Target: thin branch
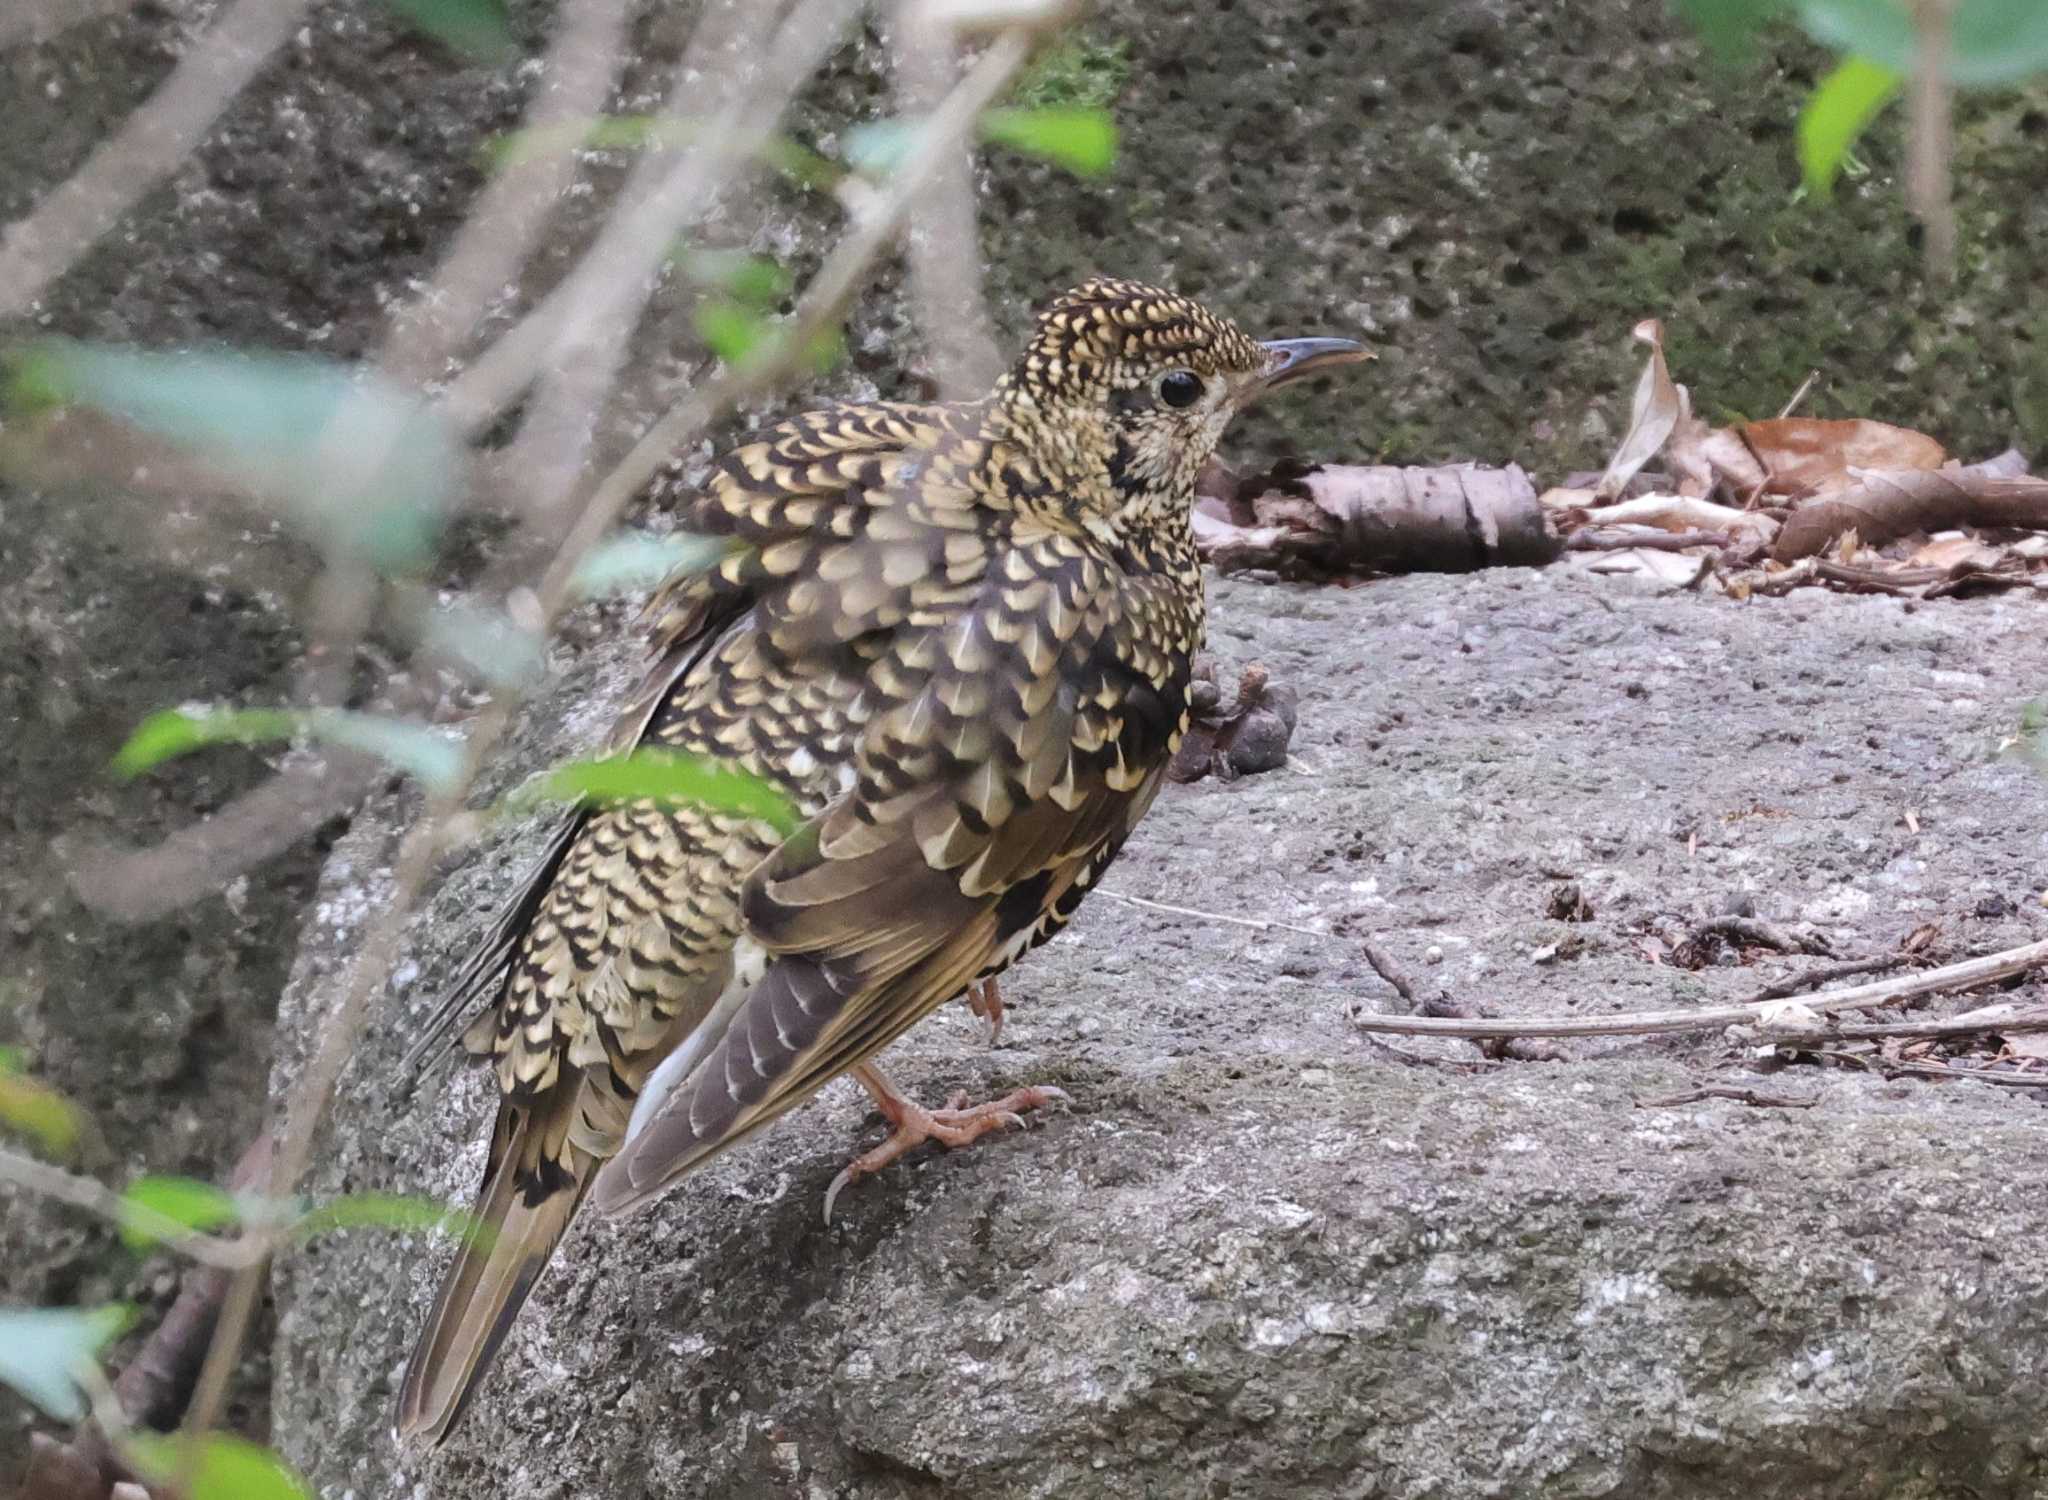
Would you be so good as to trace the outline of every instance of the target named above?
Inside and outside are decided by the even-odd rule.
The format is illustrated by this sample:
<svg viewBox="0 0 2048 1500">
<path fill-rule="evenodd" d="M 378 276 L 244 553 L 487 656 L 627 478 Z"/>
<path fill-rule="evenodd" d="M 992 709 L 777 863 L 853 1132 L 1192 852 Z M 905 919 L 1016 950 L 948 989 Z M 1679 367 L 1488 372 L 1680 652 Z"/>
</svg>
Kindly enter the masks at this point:
<svg viewBox="0 0 2048 1500">
<path fill-rule="evenodd" d="M 131 1202 L 97 1180 L 73 1174 L 17 1152 L 0 1147 L 0 1183 L 9 1183 L 40 1195 L 91 1212 L 118 1225 L 142 1231 L 171 1249 L 211 1266 L 239 1270 L 260 1265 L 265 1249 L 255 1240 L 230 1240 L 195 1230 L 140 1203 Z"/>
<path fill-rule="evenodd" d="M 1633 1035 L 1717 1030 L 1734 1024 L 1754 1024 L 1796 1002 L 1773 1000 L 1695 1009 L 1624 1013 L 1606 1016 L 1557 1016 L 1502 1020 L 1472 1020 L 1409 1016 L 1355 1015 L 1354 1023 L 1367 1032 L 1439 1035 L 1472 1038 Z M 1861 1010 L 1946 991 L 1967 989 L 2018 975 L 2048 963 L 2048 941 L 2041 941 L 1895 979 L 1813 995 L 1809 1007 L 1822 1012 Z"/>
<path fill-rule="evenodd" d="M 51 284 L 196 147 L 221 113 L 273 54 L 297 31 L 312 0 L 236 0 L 152 96 L 94 151 L 85 164 L 0 236 L 0 320 L 27 313 Z"/>
<path fill-rule="evenodd" d="M 1726 1099 L 1758 1107 L 1803 1109 L 1813 1107 L 1818 1101 L 1818 1096 L 1798 1098 L 1769 1095 L 1750 1088 L 1725 1085 L 1707 1085 L 1665 1097 L 1633 1100 L 1636 1108 L 1674 1107 L 1712 1099 Z"/>
<path fill-rule="evenodd" d="M 518 273 L 540 232 L 578 173 L 577 153 L 567 150 L 529 153 L 497 170 L 481 194 L 426 289 L 394 318 L 379 361 L 393 378 L 416 384 L 437 378 L 488 308 Z M 635 0 L 586 0 L 561 8 L 557 35 L 540 65 L 538 93 L 522 121 L 525 131 L 542 132 L 574 124 L 602 112 L 624 61 L 627 25 Z"/>
<path fill-rule="evenodd" d="M 710 213 L 720 196 L 771 136 L 789 102 L 831 51 L 859 9 L 858 0 L 800 0 L 770 41 L 758 47 L 758 62 L 733 69 L 726 83 L 730 102 L 642 199 L 623 204 L 575 275 L 555 335 L 539 349 L 538 388 L 505 464 L 523 490 L 525 507 L 548 532 L 560 534 L 582 510 L 578 489 L 594 439 L 598 419 L 629 351 L 632 332 L 680 235 Z M 543 517 L 551 505 L 560 519 L 551 524 Z"/>
<path fill-rule="evenodd" d="M 924 330 L 941 399 L 960 399 L 986 391 L 1000 373 L 1000 359 L 983 298 L 976 206 L 972 178 L 972 140 L 962 140 L 935 165 L 930 191 L 917 201 L 906 237 L 910 289 L 919 327 Z M 895 11 L 892 41 L 900 109 L 905 118 L 918 119 L 938 104 L 956 84 L 959 71 L 950 30 L 934 18 L 924 0 L 901 0 Z"/>
<path fill-rule="evenodd" d="M 1154 911 L 1262 931 L 1282 930 L 1324 939 L 1336 938 L 1334 934 L 1273 919 L 1249 918 L 1216 913 L 1139 897 L 1105 889 L 1098 889 L 1095 894 L 1099 897 Z"/>
<path fill-rule="evenodd" d="M 887 248 L 946 142 L 961 139 L 1030 53 L 1030 33 L 1019 30 L 1003 33 L 927 123 L 906 160 L 854 230 L 842 239 L 809 283 L 798 308 L 771 350 L 758 360 L 723 373 L 717 380 L 690 394 L 656 421 L 594 490 L 563 550 L 562 557 L 541 590 L 544 602 L 565 592 L 575 563 L 674 454 L 719 415 L 770 385 L 801 363 L 816 337 L 840 322 L 871 262 Z"/>
<path fill-rule="evenodd" d="M 1917 1038 L 1941 1038 L 1995 1034 L 2014 1034 L 2048 1031 L 2048 1008 L 2023 1012 L 2009 1006 L 1997 1006 L 1946 1019 L 1865 1023 L 1843 1023 L 1827 1027 L 1798 1030 L 1772 1029 L 1761 1038 L 1774 1046 L 1793 1048 L 1815 1047 L 1838 1041 Z"/>
<path fill-rule="evenodd" d="M 1918 961 L 1915 954 L 1902 952 L 1823 965 L 1766 985 L 1740 1003 L 1759 1003 L 1784 998 L 1834 980 L 1901 967 Z"/>
<path fill-rule="evenodd" d="M 1954 279 L 1957 235 L 1950 180 L 1953 151 L 1951 86 L 1948 78 L 1953 0 L 1909 0 L 1915 40 L 1908 94 L 1909 139 L 1906 186 L 1909 207 L 1921 220 L 1925 235 L 1925 264 L 1932 278 L 1945 282 Z"/>
</svg>

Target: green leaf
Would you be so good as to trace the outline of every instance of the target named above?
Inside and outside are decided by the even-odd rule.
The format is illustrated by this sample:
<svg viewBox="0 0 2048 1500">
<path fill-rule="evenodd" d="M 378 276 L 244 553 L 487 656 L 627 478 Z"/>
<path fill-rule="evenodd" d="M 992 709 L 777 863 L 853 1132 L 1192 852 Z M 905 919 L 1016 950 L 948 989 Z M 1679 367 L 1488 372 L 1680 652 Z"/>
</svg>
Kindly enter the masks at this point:
<svg viewBox="0 0 2048 1500">
<path fill-rule="evenodd" d="M 495 137 L 485 149 L 486 164 L 495 172 L 549 155 L 579 149 L 595 150 L 664 148 L 687 144 L 702 135 L 703 122 L 695 118 L 639 114 L 605 116 L 517 130 Z M 846 176 L 845 168 L 786 136 L 774 135 L 763 141 L 756 158 L 807 188 L 830 189 Z"/>
<path fill-rule="evenodd" d="M 1108 172 L 1116 159 L 1117 129 L 1108 111 L 1097 108 L 1044 108 L 1040 109 L 990 109 L 983 114 L 980 125 L 985 140 L 1041 157 L 1080 177 L 1098 177 Z"/>
<path fill-rule="evenodd" d="M 1806 188 L 1815 195 L 1826 195 L 1854 143 L 1897 92 L 1902 81 L 1897 73 L 1859 57 L 1852 57 L 1832 70 L 1818 85 L 1802 110 L 1797 125 L 1798 154 Z"/>
<path fill-rule="evenodd" d="M 1756 33 L 1766 21 L 1786 8 L 1790 0 L 1673 0 L 1674 7 L 1702 36 L 1713 50 L 1727 60 L 1744 57 L 1754 41 Z"/>
<path fill-rule="evenodd" d="M 491 1227 L 464 1210 L 421 1196 L 369 1192 L 342 1196 L 311 1209 L 299 1221 L 295 1231 L 306 1237 L 357 1227 L 375 1227 L 408 1231 L 442 1229 L 458 1236 L 488 1239 Z"/>
<path fill-rule="evenodd" d="M 121 1442 L 122 1457 L 151 1485 L 172 1486 L 188 1471 L 192 1476 L 190 1486 L 181 1492 L 186 1500 L 314 1500 L 312 1488 L 278 1455 L 271 1450 L 222 1432 L 176 1436 L 130 1431 Z M 196 1442 L 199 1446 L 196 1459 L 187 1445 Z"/>
<path fill-rule="evenodd" d="M 146 1176 L 133 1183 L 122 1195 L 123 1203 L 195 1231 L 205 1232 L 241 1222 L 242 1209 L 232 1194 L 212 1184 L 191 1178 L 174 1176 Z M 164 1242 L 155 1224 L 141 1214 L 122 1219 L 119 1232 L 123 1241 L 131 1250 L 144 1251 Z"/>
<path fill-rule="evenodd" d="M 337 362 L 296 355 L 206 352 L 154 352 L 47 339 L 14 352 L 7 399 L 16 406 L 78 405 L 92 407 L 189 452 L 239 487 L 281 511 L 331 555 L 395 572 L 415 570 L 430 556 L 463 466 L 462 452 L 441 420 L 411 393 Z"/>
<path fill-rule="evenodd" d="M 48 1155 L 63 1157 L 71 1153 L 83 1129 L 83 1116 L 75 1105 L 44 1083 L 23 1075 L 14 1067 L 0 1068 L 0 1126 L 33 1138 Z"/>
<path fill-rule="evenodd" d="M 24 1068 L 23 1055 L 19 1049 L 11 1047 L 0 1047 L 0 1075 L 19 1073 Z"/>
<path fill-rule="evenodd" d="M 564 801 L 609 804 L 646 800 L 658 803 L 691 805 L 763 821 L 787 838 L 803 821 L 796 807 L 778 788 L 755 776 L 672 751 L 643 749 L 609 757 L 578 760 L 560 764 L 506 800 L 506 811 L 521 811 L 539 802 Z"/>
<path fill-rule="evenodd" d="M 502 611 L 465 602 L 458 602 L 432 608 L 419 623 L 419 638 L 428 648 L 469 665 L 485 682 L 497 687 L 518 689 L 530 686 L 546 674 L 546 657 L 541 640 Z"/>
<path fill-rule="evenodd" d="M 725 298 L 706 298 L 696 308 L 695 321 L 700 335 L 717 356 L 734 368 L 770 360 L 778 342 L 787 336 L 784 326 L 777 320 Z M 836 328 L 823 330 L 812 339 L 803 354 L 803 362 L 820 374 L 829 371 L 844 355 L 844 334 Z"/>
<path fill-rule="evenodd" d="M 0 1308 L 0 1384 L 5 1384 L 56 1420 L 75 1423 L 86 1415 L 86 1404 L 79 1391 L 79 1373 L 92 1367 L 101 1349 L 131 1326 L 135 1311 L 124 1304 L 90 1308 L 39 1309 Z"/>
<path fill-rule="evenodd" d="M 2016 82 L 2048 69 L 2048 6 L 2037 0 L 1959 0 L 1951 17 L 1949 78 L 1959 86 L 1994 86 Z M 1799 15 L 1803 26 L 1818 40 L 1841 51 L 1863 56 L 1902 75 L 1910 74 L 1916 44 L 1910 9 L 1900 0 L 1800 0 Z"/>
<path fill-rule="evenodd" d="M 699 335 L 716 355 L 729 365 L 740 366 L 755 356 L 774 335 L 775 325 L 771 319 L 726 298 L 706 298 L 697 305 L 694 321 Z"/>
<path fill-rule="evenodd" d="M 518 53 L 510 32 L 504 0 L 384 0 L 388 7 L 422 31 L 458 52 L 478 61 L 497 63 L 507 61 Z"/>
<path fill-rule="evenodd" d="M 405 770 L 431 789 L 444 790 L 456 783 L 464 764 L 461 738 L 430 726 L 346 710 L 285 710 L 169 709 L 149 716 L 117 752 L 111 767 L 121 778 L 131 778 L 177 755 L 220 743 L 256 744 L 290 740 L 302 733 L 316 739 L 373 755 Z"/>
<path fill-rule="evenodd" d="M 719 289 L 741 303 L 762 310 L 771 309 L 787 297 L 792 288 L 792 280 L 788 272 L 773 258 L 735 250 L 685 249 L 676 258 L 686 276 L 694 283 Z"/>
<path fill-rule="evenodd" d="M 982 139 L 1040 156 L 1081 176 L 1099 176 L 1107 171 L 1114 161 L 1118 132 L 1107 110 L 1096 108 L 1059 108 L 1025 109 L 994 108 L 984 112 L 978 126 Z M 843 135 L 843 150 L 849 164 L 868 176 L 883 177 L 898 169 L 913 148 L 922 120 L 889 117 L 850 127 Z"/>
<path fill-rule="evenodd" d="M 582 598 L 652 588 L 677 575 L 702 571 L 716 565 L 737 546 L 732 540 L 681 533 L 662 536 L 634 533 L 613 537 L 590 550 L 579 563 L 571 585 Z"/>
</svg>

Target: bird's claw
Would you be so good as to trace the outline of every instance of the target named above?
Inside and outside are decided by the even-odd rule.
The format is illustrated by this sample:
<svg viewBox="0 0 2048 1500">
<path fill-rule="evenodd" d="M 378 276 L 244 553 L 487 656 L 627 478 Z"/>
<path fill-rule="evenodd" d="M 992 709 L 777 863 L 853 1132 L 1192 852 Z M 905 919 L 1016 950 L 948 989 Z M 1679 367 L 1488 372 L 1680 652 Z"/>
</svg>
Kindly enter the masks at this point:
<svg viewBox="0 0 2048 1500">
<path fill-rule="evenodd" d="M 965 1091 L 954 1092 L 939 1110 L 927 1110 L 906 1099 L 877 1097 L 877 1103 L 894 1127 L 885 1142 L 855 1158 L 835 1176 L 826 1193 L 823 1208 L 825 1225 L 830 1226 L 839 1192 L 862 1177 L 874 1174 L 925 1142 L 934 1140 L 950 1148 L 968 1145 L 985 1134 L 1003 1128 L 1023 1128 L 1023 1112 L 1056 1103 L 1070 1108 L 1073 1098 L 1064 1090 L 1048 1084 L 1017 1089 L 1001 1098 L 978 1105 L 968 1105 Z"/>
</svg>

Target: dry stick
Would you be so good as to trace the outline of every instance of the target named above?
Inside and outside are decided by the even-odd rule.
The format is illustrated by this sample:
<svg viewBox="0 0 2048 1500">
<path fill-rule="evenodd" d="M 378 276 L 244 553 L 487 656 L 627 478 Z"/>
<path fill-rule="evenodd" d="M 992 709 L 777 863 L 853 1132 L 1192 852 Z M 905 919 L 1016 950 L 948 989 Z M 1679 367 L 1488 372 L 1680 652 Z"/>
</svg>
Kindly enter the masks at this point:
<svg viewBox="0 0 2048 1500">
<path fill-rule="evenodd" d="M 363 942 L 343 999 L 329 1017 L 313 1056 L 294 1087 L 267 1195 L 279 1199 L 291 1191 L 310 1162 L 313 1140 L 348 1060 L 366 1025 L 371 999 L 386 982 L 396 960 L 409 917 L 430 876 L 448 824 L 457 817 L 480 765 L 509 724 L 514 703 L 507 694 L 487 705 L 465 743 L 464 765 L 451 787 L 434 797 L 400 845 L 387 904 Z M 866 265 L 884 247 L 941 143 L 960 138 L 1029 54 L 1029 33 L 1021 29 L 1002 34 L 927 125 L 882 210 L 840 245 L 815 278 L 805 300 L 814 321 L 834 313 L 850 295 Z M 188 1414 L 187 1429 L 197 1434 L 215 1425 L 263 1284 L 263 1262 L 241 1270 L 228 1293 Z M 604 508 L 622 506 L 633 491 L 618 483 L 624 465 L 597 488 L 551 564 L 540 591 L 541 610 L 550 625 L 570 598 L 569 583 L 586 549 L 610 524 Z M 699 400 L 678 410 L 709 414 L 713 408 Z M 694 430 L 679 425 L 675 441 L 686 440 Z M 800 337 L 806 319 L 800 312 L 796 330 Z"/>
<path fill-rule="evenodd" d="M 1649 528 L 1639 534 L 1589 528 L 1574 533 L 1565 540 L 1565 548 L 1570 551 L 1616 551 L 1621 550 L 1680 551 L 1699 546 L 1725 548 L 1734 545 L 1734 539 L 1725 533 L 1694 530 L 1672 532 Z"/>
<path fill-rule="evenodd" d="M 1758 1003 L 1785 998 L 1817 985 L 1837 979 L 1886 970 L 1915 962 L 1915 954 L 1897 953 L 1822 965 L 1765 986 L 1741 1003 Z"/>
<path fill-rule="evenodd" d="M 133 1203 L 96 1180 L 74 1174 L 22 1154 L 0 1147 L 0 1183 L 12 1183 L 41 1195 L 91 1212 L 119 1225 L 133 1228 L 194 1259 L 211 1266 L 240 1270 L 259 1264 L 261 1251 L 252 1243 L 230 1240 L 195 1230 L 140 1203 Z"/>
<path fill-rule="evenodd" d="M 1673 1107 L 1713 1099 L 1725 1099 L 1760 1107 L 1793 1108 L 1801 1109 L 1814 1107 L 1819 1096 L 1796 1098 L 1769 1095 L 1753 1089 L 1728 1085 L 1706 1085 L 1666 1097 L 1633 1100 L 1635 1108 Z"/>
<path fill-rule="evenodd" d="M 269 57 L 297 31 L 312 0 L 237 0 L 170 76 L 78 170 L 0 237 L 0 320 L 25 313 L 58 277 L 195 147 L 230 101 L 245 87 Z"/>
<path fill-rule="evenodd" d="M 1872 1064 L 1881 1071 L 1937 1078 L 1959 1078 L 2004 1087 L 2029 1088 L 2048 1088 L 2048 1074 L 2009 1073 L 1980 1068 L 1960 1068 L 1942 1065 L 1896 1062 L 1874 1059 Z M 1823 1056 L 1840 1056 L 1823 1052 Z"/>
<path fill-rule="evenodd" d="M 577 486 L 596 436 L 596 424 L 627 355 L 632 335 L 679 234 L 702 219 L 741 170 L 771 137 L 788 103 L 832 50 L 858 8 L 858 0 L 800 0 L 770 40 L 760 46 L 760 62 L 734 71 L 728 84 L 730 101 L 646 195 L 624 203 L 570 283 L 561 323 L 540 351 L 539 380 L 524 422 L 504 461 L 520 486 L 525 510 L 544 521 L 551 504 L 563 529 L 577 513 Z"/>
<path fill-rule="evenodd" d="M 1909 143 L 1906 188 L 1909 205 L 1925 226 L 1925 265 L 1932 276 L 1943 281 L 1952 280 L 1955 271 L 1956 225 L 1950 183 L 1950 165 L 1953 153 L 1950 86 L 1948 76 L 1953 0 L 1913 0 L 1909 7 L 1916 35 L 1908 93 Z"/>
<path fill-rule="evenodd" d="M 1778 419 L 1783 420 L 1789 417 L 1805 398 L 1819 377 L 1820 371 L 1815 369 L 1810 371 L 1785 404 L 1778 414 Z"/>
<path fill-rule="evenodd" d="M 579 169 L 576 151 L 531 152 L 507 163 L 490 178 L 424 292 L 394 317 L 379 362 L 394 379 L 415 384 L 438 378 L 485 312 L 516 276 L 563 194 L 573 185 Z M 559 31 L 539 67 L 538 94 L 521 122 L 524 131 L 543 132 L 572 125 L 602 112 L 624 60 L 627 22 L 635 7 L 634 0 L 589 0 L 563 9 Z"/>
<path fill-rule="evenodd" d="M 881 195 L 815 274 L 783 335 L 763 358 L 729 370 L 705 389 L 692 393 L 657 420 L 593 492 L 563 550 L 564 560 L 580 556 L 684 443 L 717 415 L 764 388 L 801 362 L 813 339 L 840 319 L 869 263 L 885 248 L 940 156 L 941 143 L 960 139 L 1030 54 L 1030 32 L 1021 28 L 1000 34 L 927 123 L 911 152 Z M 543 587 L 543 599 L 566 589 L 574 563 L 560 560 Z"/>
<path fill-rule="evenodd" d="M 1159 912 L 1232 925 L 1259 931 L 1284 930 L 1318 938 L 1333 939 L 1337 935 L 1273 919 L 1239 917 L 1156 901 L 1106 889 L 1098 889 L 1095 894 L 1099 897 Z M 1402 987 L 1389 978 L 1388 982 L 1398 990 Z"/>
<path fill-rule="evenodd" d="M 1544 1017 L 1513 1020 L 1477 1020 L 1378 1015 L 1354 1017 L 1355 1024 L 1369 1032 L 1439 1035 L 1472 1038 L 1632 1035 L 1714 1030 L 1735 1024 L 1753 1023 L 1762 1015 L 1788 1004 L 1783 999 L 1698 1009 L 1625 1013 L 1601 1017 Z M 2048 939 L 1896 979 L 1811 996 L 1812 1007 L 1825 1011 L 1860 1010 L 1954 989 L 1964 989 L 2015 976 L 2048 963 Z"/>
<path fill-rule="evenodd" d="M 1000 373 L 1000 360 L 983 298 L 972 170 L 972 141 L 963 141 L 936 165 L 931 190 L 914 209 L 906 235 L 910 290 L 919 326 L 924 328 L 941 400 L 961 399 L 987 391 Z M 925 0 L 901 0 L 894 12 L 893 57 L 903 116 L 914 120 L 938 105 L 956 84 L 959 70 L 950 29 L 934 18 Z"/>
<path fill-rule="evenodd" d="M 708 40 L 701 25 L 677 74 L 666 107 L 678 116 L 701 108 L 707 77 L 730 78 L 742 70 L 730 59 L 708 55 L 717 50 L 735 51 L 750 44 L 769 59 L 769 66 L 723 97 L 726 102 L 680 153 L 653 150 L 639 158 L 606 224 L 576 266 L 512 327 L 475 358 L 445 390 L 440 408 L 450 424 L 473 436 L 491 423 L 532 381 L 562 364 L 558 351 L 606 353 L 600 334 L 621 346 L 607 353 L 612 361 L 622 358 L 630 323 L 619 325 L 620 310 L 643 305 L 678 233 L 711 204 L 771 133 L 784 107 L 858 7 L 854 0 L 802 0 L 768 43 L 757 40 L 773 21 L 774 0 L 758 0 L 751 8 L 729 4 L 711 9 L 730 29 Z M 560 426 L 561 418 L 541 423 L 538 412 L 526 424 L 527 433 Z M 534 451 L 523 435 L 519 446 Z"/>
<path fill-rule="evenodd" d="M 1935 1020 L 1839 1024 L 1827 1027 L 1785 1031 L 1775 1027 L 1764 1033 L 1761 1039 L 1775 1046 L 1797 1048 L 1818 1046 L 1837 1041 L 1907 1038 L 1937 1038 L 1987 1034 L 2012 1034 L 2048 1031 L 2048 1010 L 2022 1012 L 2006 1007 L 1993 1007 L 1959 1016 Z"/>
</svg>

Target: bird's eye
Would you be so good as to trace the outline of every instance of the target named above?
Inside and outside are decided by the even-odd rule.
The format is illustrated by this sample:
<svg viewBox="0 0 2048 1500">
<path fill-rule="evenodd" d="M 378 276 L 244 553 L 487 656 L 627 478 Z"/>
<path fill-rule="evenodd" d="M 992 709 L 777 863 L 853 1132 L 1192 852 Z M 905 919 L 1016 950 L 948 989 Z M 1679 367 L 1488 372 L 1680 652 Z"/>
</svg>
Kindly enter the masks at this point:
<svg viewBox="0 0 2048 1500">
<path fill-rule="evenodd" d="M 1159 380 L 1157 389 L 1160 400 L 1169 407 L 1185 408 L 1195 403 L 1203 393 L 1203 383 L 1199 377 L 1187 370 L 1177 370 L 1168 373 Z"/>
</svg>

